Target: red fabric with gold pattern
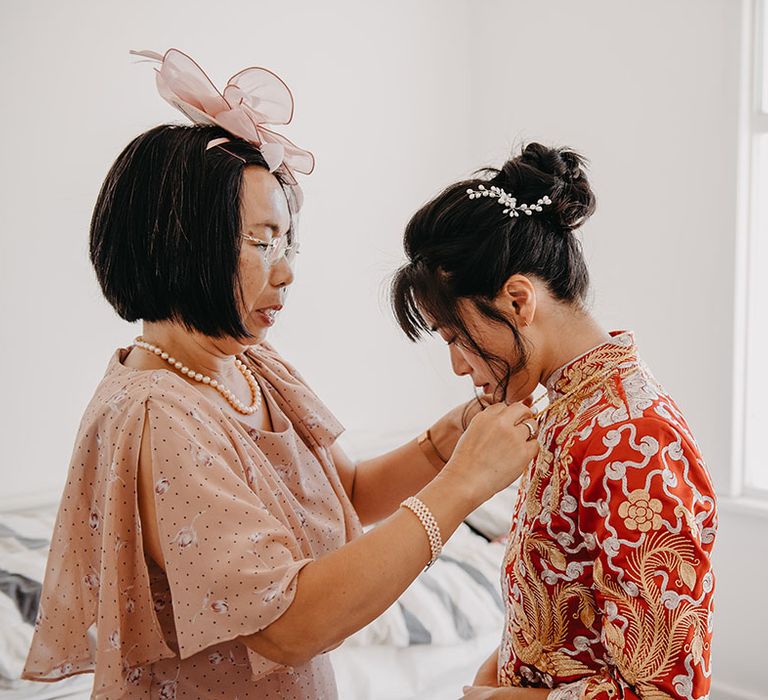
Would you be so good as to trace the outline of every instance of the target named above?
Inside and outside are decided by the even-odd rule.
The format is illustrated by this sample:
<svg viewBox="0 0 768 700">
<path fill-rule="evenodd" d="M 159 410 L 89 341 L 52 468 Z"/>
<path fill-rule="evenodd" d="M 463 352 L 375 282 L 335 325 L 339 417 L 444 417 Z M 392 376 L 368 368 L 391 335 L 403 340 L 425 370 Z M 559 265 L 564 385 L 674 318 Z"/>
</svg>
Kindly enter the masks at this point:
<svg viewBox="0 0 768 700">
<path fill-rule="evenodd" d="M 707 698 L 710 682 L 710 650 L 714 577 L 710 561 L 716 530 L 715 493 L 700 452 L 679 409 L 638 358 L 631 333 L 622 333 L 556 372 L 548 383 L 550 406 L 540 417 L 540 453 L 525 476 L 515 509 L 503 574 L 508 614 L 499 656 L 500 685 L 554 687 L 580 681 L 582 699 L 635 698 L 658 700 L 665 698 Z"/>
</svg>

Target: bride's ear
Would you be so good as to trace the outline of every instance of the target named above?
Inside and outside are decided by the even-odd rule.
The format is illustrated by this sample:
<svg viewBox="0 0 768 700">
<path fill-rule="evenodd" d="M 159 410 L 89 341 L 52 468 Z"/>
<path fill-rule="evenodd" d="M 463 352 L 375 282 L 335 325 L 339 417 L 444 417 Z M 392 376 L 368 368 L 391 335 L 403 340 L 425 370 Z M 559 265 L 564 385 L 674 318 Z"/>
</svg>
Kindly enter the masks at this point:
<svg viewBox="0 0 768 700">
<path fill-rule="evenodd" d="M 514 274 L 504 284 L 496 300 L 501 309 L 513 320 L 518 328 L 522 328 L 532 324 L 536 315 L 537 301 L 536 289 L 530 278 L 521 274 Z"/>
</svg>

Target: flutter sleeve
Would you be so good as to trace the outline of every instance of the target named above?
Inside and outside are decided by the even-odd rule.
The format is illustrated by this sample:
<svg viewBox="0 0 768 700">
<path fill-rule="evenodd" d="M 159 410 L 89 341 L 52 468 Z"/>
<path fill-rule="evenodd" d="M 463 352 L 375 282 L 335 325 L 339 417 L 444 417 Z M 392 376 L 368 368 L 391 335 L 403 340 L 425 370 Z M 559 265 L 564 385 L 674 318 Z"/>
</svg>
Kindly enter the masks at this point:
<svg viewBox="0 0 768 700">
<path fill-rule="evenodd" d="M 602 641 L 614 663 L 604 673 L 582 681 L 581 698 L 595 700 L 618 698 L 657 700 L 664 698 L 702 698 L 708 695 L 710 680 L 710 648 L 714 579 L 711 560 L 716 524 L 715 503 L 712 486 L 698 450 L 687 435 L 672 424 L 653 418 L 643 418 L 592 435 L 581 468 L 580 530 L 594 539 L 595 554 L 593 580 L 595 600 L 602 619 Z"/>
<path fill-rule="evenodd" d="M 212 645 L 261 631 L 285 612 L 292 602 L 299 570 L 311 560 L 294 535 L 294 517 L 268 464 L 257 464 L 240 446 L 232 441 L 213 416 L 184 404 L 170 395 L 150 398 L 147 403 L 147 423 L 151 447 L 157 527 L 169 583 L 180 656 L 184 659 Z M 277 669 L 279 665 L 248 649 L 252 670 L 257 678 Z"/>
</svg>

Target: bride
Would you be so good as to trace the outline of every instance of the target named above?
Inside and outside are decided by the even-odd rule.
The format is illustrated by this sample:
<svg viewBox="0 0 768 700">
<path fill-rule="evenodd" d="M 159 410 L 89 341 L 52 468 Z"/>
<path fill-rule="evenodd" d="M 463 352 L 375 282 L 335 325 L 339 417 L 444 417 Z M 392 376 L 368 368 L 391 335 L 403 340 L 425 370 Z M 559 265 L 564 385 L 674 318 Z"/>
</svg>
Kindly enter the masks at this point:
<svg viewBox="0 0 768 700">
<path fill-rule="evenodd" d="M 716 529 L 715 495 L 703 458 L 681 411 L 641 360 L 632 332 L 605 332 L 586 308 L 589 275 L 575 232 L 593 212 L 596 202 L 578 153 L 531 143 L 497 170 L 451 185 L 414 215 L 403 237 L 408 263 L 397 272 L 392 289 L 393 304 L 402 330 L 413 340 L 425 332 L 438 332 L 446 342 L 455 374 L 468 375 L 498 402 L 520 401 L 543 384 L 548 402 L 538 414 L 540 453 L 523 474 L 502 571 L 507 620 L 500 644 L 483 665 L 464 697 L 511 699 L 705 698 L 709 692 L 714 578 L 711 559 Z"/>
</svg>

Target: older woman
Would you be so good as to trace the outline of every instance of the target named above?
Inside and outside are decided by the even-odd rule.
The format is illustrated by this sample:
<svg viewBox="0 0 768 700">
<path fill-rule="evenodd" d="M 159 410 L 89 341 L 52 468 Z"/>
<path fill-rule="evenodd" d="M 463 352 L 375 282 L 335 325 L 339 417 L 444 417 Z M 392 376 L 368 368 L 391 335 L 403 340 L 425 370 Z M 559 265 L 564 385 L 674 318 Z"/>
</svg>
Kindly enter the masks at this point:
<svg viewBox="0 0 768 700">
<path fill-rule="evenodd" d="M 91 257 L 105 297 L 126 321 L 144 320 L 141 339 L 115 352 L 82 420 L 55 529 L 34 638 L 24 676 L 48 682 L 81 672 L 95 672 L 94 698 L 333 698 L 337 694 L 329 661 L 321 654 L 381 614 L 439 553 L 443 542 L 472 509 L 515 479 L 537 451 L 527 407 L 497 405 L 475 416 L 460 441 L 463 406 L 441 419 L 423 437 L 381 457 L 353 465 L 335 441 L 343 429 L 295 371 L 265 341 L 293 280 L 292 262 L 297 248 L 296 211 L 300 198 L 292 170 L 311 170 L 311 155 L 262 127 L 256 107 L 272 111 L 272 122 L 291 116 L 290 94 L 273 74 L 255 69 L 238 74 L 220 96 L 188 57 L 174 50 L 162 57 L 158 81 L 162 94 L 198 123 L 193 126 L 159 126 L 135 138 L 113 164 L 96 203 L 91 230 Z M 361 523 L 382 523 L 362 536 Z"/>
<path fill-rule="evenodd" d="M 593 213 L 595 200 L 579 154 L 534 143 L 483 176 L 451 185 L 412 217 L 404 238 L 409 261 L 396 276 L 392 297 L 402 329 L 411 337 L 436 329 L 448 344 L 455 373 L 468 376 L 501 402 L 527 397 L 540 383 L 547 388 L 548 404 L 538 415 L 540 452 L 523 477 L 502 570 L 508 614 L 501 643 L 481 669 L 465 697 L 534 700 L 705 698 L 709 691 L 714 577 L 710 560 L 716 532 L 715 495 L 703 458 L 681 411 L 641 361 L 631 332 L 606 332 L 587 310 L 588 272 L 575 231 Z"/>
</svg>

